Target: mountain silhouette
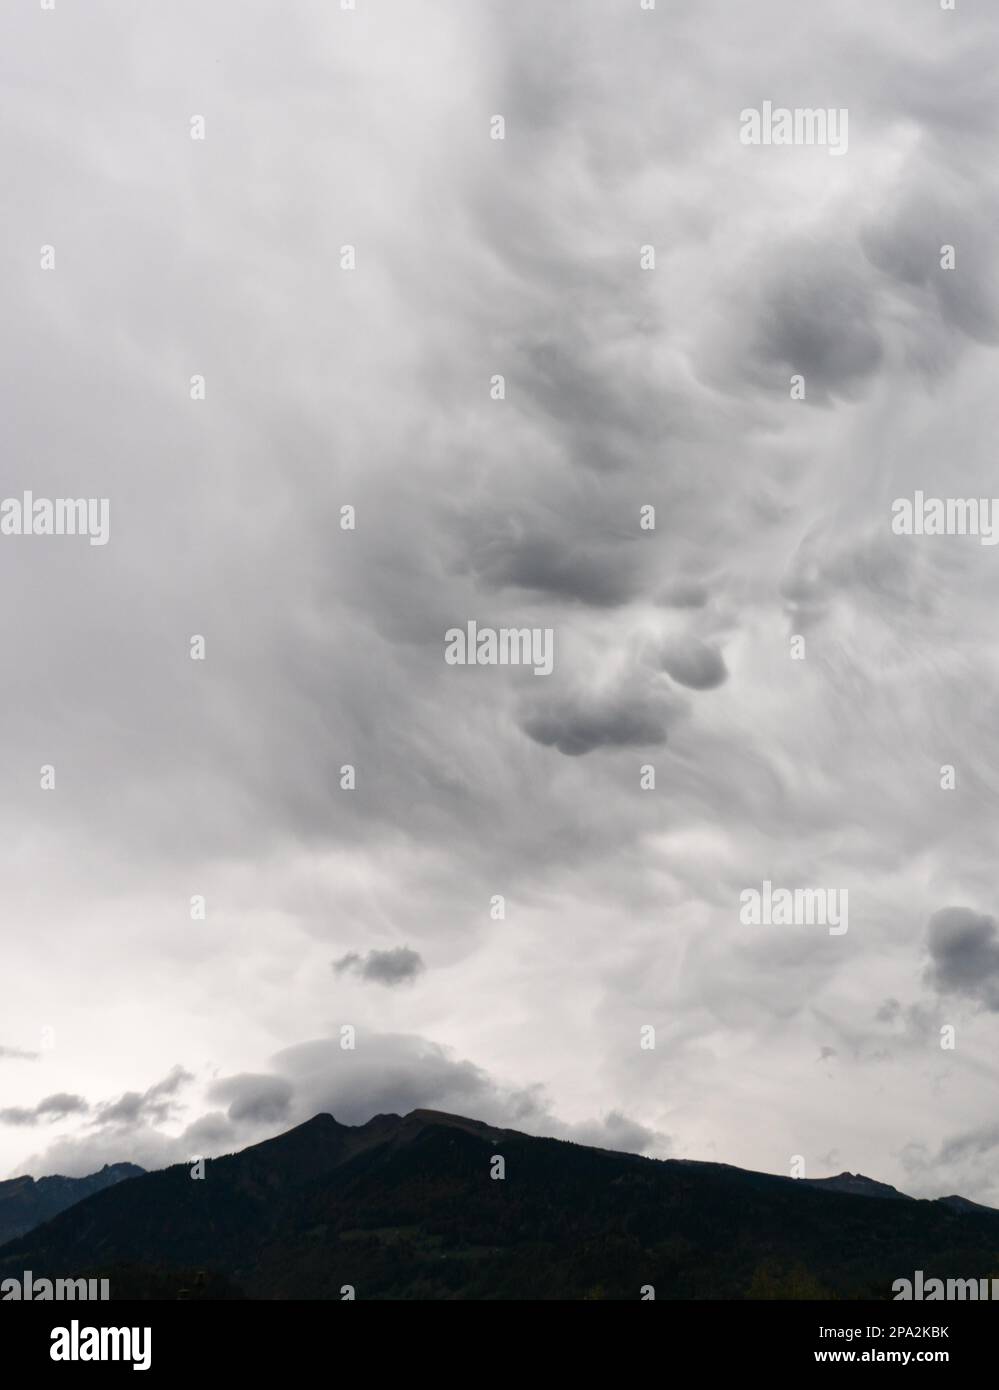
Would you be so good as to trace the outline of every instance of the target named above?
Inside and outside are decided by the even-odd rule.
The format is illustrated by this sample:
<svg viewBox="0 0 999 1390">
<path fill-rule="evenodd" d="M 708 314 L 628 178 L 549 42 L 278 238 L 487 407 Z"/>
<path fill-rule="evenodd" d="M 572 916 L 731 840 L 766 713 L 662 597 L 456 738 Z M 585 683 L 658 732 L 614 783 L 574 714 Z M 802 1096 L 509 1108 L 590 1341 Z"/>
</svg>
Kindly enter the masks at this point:
<svg viewBox="0 0 999 1390">
<path fill-rule="evenodd" d="M 358 1299 L 638 1299 L 650 1284 L 657 1298 L 892 1298 L 891 1283 L 920 1269 L 937 1277 L 978 1278 L 999 1274 L 999 1212 L 957 1199 L 916 1200 L 853 1173 L 826 1180 L 798 1180 L 690 1160 L 654 1160 L 501 1129 L 458 1116 L 420 1109 L 405 1116 L 381 1115 L 352 1128 L 323 1113 L 274 1139 L 205 1163 L 203 1179 L 185 1164 L 149 1173 L 98 1192 L 0 1249 L 0 1279 L 29 1270 L 46 1277 L 107 1277 L 114 1298 L 341 1299 L 349 1287 Z"/>
<path fill-rule="evenodd" d="M 127 1178 L 141 1175 L 146 1171 L 133 1163 L 106 1165 L 99 1171 L 85 1177 L 73 1178 L 57 1175 L 43 1177 L 36 1180 L 28 1175 L 0 1182 L 0 1245 L 51 1219 L 84 1198 Z"/>
</svg>

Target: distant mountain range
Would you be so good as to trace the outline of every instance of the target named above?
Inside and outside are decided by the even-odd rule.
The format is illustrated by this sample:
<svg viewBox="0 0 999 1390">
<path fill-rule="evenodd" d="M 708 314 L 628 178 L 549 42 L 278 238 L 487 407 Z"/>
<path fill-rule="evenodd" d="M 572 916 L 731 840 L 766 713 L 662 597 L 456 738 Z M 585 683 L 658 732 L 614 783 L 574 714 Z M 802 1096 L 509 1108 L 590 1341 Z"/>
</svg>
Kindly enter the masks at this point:
<svg viewBox="0 0 999 1390">
<path fill-rule="evenodd" d="M 146 1171 L 133 1163 L 106 1165 L 99 1172 L 80 1178 L 49 1176 L 36 1180 L 28 1175 L 0 1182 L 0 1245 L 51 1219 L 86 1197 L 127 1178 L 141 1175 Z"/>
<path fill-rule="evenodd" d="M 0 1280 L 31 1269 L 36 1277 L 107 1277 L 113 1298 L 341 1299 L 350 1288 L 358 1299 L 638 1299 L 649 1285 L 658 1299 L 891 1298 L 891 1283 L 921 1269 L 941 1278 L 999 1277 L 999 1212 L 956 1198 L 919 1201 L 859 1175 L 804 1181 L 689 1160 L 660 1161 L 502 1130 L 460 1117 L 418 1109 L 404 1117 L 380 1114 L 363 1126 L 347 1127 L 325 1113 L 274 1139 L 207 1163 L 201 1180 L 185 1164 L 115 1182 L 0 1248 Z"/>
</svg>

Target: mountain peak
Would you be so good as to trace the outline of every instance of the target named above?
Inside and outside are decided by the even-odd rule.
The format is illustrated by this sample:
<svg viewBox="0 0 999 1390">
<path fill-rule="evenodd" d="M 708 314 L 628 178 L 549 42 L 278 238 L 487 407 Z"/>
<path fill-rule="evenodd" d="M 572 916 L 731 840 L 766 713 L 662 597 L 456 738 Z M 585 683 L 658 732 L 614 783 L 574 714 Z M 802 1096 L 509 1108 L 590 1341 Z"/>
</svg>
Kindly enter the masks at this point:
<svg viewBox="0 0 999 1390">
<path fill-rule="evenodd" d="M 805 1179 L 808 1185 L 830 1191 L 862 1196 L 911 1201 L 912 1199 L 892 1186 L 869 1178 L 862 1174 L 845 1170 L 838 1175 L 821 1179 Z"/>
<path fill-rule="evenodd" d="M 976 1213 L 987 1212 L 992 1213 L 995 1209 L 962 1197 L 958 1195 L 951 1195 L 937 1199 L 939 1203 L 961 1213 Z"/>
<path fill-rule="evenodd" d="M 287 1133 L 303 1132 L 311 1130 L 332 1132 L 345 1128 L 330 1112 L 319 1112 Z"/>
</svg>

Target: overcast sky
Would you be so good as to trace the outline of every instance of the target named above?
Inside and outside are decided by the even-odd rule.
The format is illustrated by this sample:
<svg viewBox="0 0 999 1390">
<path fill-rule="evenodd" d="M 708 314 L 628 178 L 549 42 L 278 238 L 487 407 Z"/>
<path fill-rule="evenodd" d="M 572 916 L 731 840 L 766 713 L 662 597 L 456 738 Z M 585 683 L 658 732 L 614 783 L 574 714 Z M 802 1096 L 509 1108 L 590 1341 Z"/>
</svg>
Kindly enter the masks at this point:
<svg viewBox="0 0 999 1390">
<path fill-rule="evenodd" d="M 0 1032 L 0 1171 L 85 1173 L 110 1160 L 156 1165 L 239 1148 L 325 1109 L 347 1123 L 423 1105 L 585 1142 L 785 1172 L 800 1154 L 810 1176 L 858 1170 L 921 1196 L 954 1192 L 999 1205 L 997 842 L 997 550 L 971 537 L 893 536 L 893 498 L 997 495 L 996 6 L 989 0 L 810 0 L 656 0 L 361 0 L 348 12 L 331 0 L 58 0 L 50 12 L 29 1 L 3 10 L 2 497 L 108 497 L 111 539 L 0 535 L 0 801 L 4 918 Z M 553 629 L 555 671 L 447 665 L 443 634 L 468 622 Z M 849 930 L 741 924 L 740 893 L 762 883 L 849 891 Z M 849 111 L 849 149 L 743 145 L 739 113 L 765 103 Z"/>
</svg>

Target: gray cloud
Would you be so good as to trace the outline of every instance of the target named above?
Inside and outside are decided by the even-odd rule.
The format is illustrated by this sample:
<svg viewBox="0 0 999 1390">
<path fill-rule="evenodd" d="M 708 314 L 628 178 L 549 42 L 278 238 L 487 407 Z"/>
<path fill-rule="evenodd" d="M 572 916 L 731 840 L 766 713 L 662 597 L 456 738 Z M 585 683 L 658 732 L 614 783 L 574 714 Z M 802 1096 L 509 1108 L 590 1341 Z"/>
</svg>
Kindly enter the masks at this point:
<svg viewBox="0 0 999 1390">
<path fill-rule="evenodd" d="M 240 1074 L 215 1083 L 208 1091 L 208 1098 L 228 1105 L 228 1120 L 236 1124 L 243 1122 L 275 1123 L 285 1119 L 289 1115 L 293 1094 L 293 1086 L 282 1077 L 263 1074 Z M 227 1140 L 232 1130 L 227 1122 L 220 1130 Z"/>
<path fill-rule="evenodd" d="M 94 1126 L 132 1126 L 142 1123 L 162 1124 L 172 1119 L 177 1111 L 176 1093 L 185 1085 L 194 1080 L 194 1076 L 179 1065 L 174 1067 L 166 1077 L 143 1092 L 126 1092 L 116 1100 L 100 1103 L 91 1122 Z"/>
<path fill-rule="evenodd" d="M 356 952 L 349 953 L 333 963 L 334 973 L 339 975 L 348 972 L 355 973 L 365 980 L 391 986 L 413 981 L 426 967 L 419 953 L 407 947 L 400 947 L 384 950 L 372 950 L 362 957 Z"/>
<path fill-rule="evenodd" d="M 12 1107 L 0 1110 L 0 1123 L 18 1126 L 34 1126 L 41 1122 L 55 1122 L 71 1116 L 87 1113 L 89 1106 L 83 1097 L 67 1093 L 57 1093 L 43 1099 L 32 1108 Z"/>
<path fill-rule="evenodd" d="M 587 1121 L 574 1125 L 561 1127 L 561 1132 L 556 1136 L 583 1145 L 626 1152 L 640 1153 L 657 1149 L 662 1157 L 665 1141 L 664 1136 L 616 1111 L 611 1111 L 600 1121 Z"/>
<path fill-rule="evenodd" d="M 956 994 L 965 996 L 991 1012 L 999 1012 L 999 939 L 995 919 L 964 907 L 955 906 L 943 909 L 933 914 L 929 922 L 928 945 L 931 960 L 926 972 L 926 983 L 942 994 Z"/>
<path fill-rule="evenodd" d="M 901 1157 L 903 1168 L 910 1177 L 913 1196 L 972 1195 L 972 1199 L 999 1208 L 999 1182 L 996 1178 L 996 1155 L 999 1148 L 999 1127 L 992 1121 L 946 1137 L 937 1145 L 912 1140 L 902 1148 Z"/>
</svg>

